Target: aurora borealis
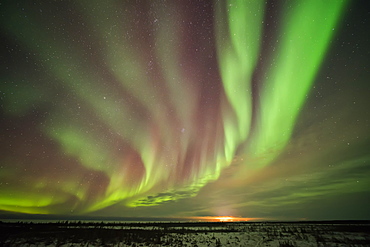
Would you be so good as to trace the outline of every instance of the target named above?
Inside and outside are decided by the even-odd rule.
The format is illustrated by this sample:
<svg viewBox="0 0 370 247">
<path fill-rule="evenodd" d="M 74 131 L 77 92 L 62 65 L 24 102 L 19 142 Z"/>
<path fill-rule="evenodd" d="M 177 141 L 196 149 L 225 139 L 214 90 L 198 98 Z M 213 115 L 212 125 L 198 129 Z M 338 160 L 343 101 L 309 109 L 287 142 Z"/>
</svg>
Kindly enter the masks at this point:
<svg viewBox="0 0 370 247">
<path fill-rule="evenodd" d="M 57 215 L 86 215 L 128 217 L 188 217 L 231 216 L 266 219 L 370 219 L 370 122 L 369 101 L 370 83 L 368 22 L 370 5 L 365 1 L 323 1 L 319 0 L 277 1 L 242 0 L 216 1 L 48 1 L 6 1 L 1 4 L 1 65 L 0 100 L 1 107 L 0 130 L 0 210 L 2 215 L 14 213 Z"/>
</svg>

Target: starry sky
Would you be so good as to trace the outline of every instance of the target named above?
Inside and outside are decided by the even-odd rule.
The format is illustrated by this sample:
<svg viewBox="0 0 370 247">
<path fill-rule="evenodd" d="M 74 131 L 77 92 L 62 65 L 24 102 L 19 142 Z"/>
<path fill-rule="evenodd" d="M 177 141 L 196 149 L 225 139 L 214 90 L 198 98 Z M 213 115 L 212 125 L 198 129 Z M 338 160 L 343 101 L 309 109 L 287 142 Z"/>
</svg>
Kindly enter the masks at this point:
<svg viewBox="0 0 370 247">
<path fill-rule="evenodd" d="M 125 217 L 189 217 L 232 216 L 271 220 L 370 219 L 370 105 L 369 28 L 370 6 L 368 1 L 322 1 L 318 0 L 276 1 L 245 0 L 201 1 L 130 0 L 30 1 L 10 0 L 0 2 L 0 181 L 0 217 L 16 213 L 43 215 Z"/>
</svg>

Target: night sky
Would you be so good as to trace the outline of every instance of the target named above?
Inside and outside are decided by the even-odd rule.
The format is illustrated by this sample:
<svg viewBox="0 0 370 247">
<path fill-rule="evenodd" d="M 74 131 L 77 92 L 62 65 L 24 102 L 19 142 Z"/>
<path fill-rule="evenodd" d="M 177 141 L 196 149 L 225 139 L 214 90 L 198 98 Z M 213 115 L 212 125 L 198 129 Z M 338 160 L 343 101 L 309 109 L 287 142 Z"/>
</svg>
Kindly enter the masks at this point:
<svg viewBox="0 0 370 247">
<path fill-rule="evenodd" d="M 0 218 L 15 213 L 74 216 L 161 217 L 232 216 L 273 220 L 370 219 L 370 46 L 370 1 L 313 0 L 281 1 L 238 0 L 222 1 L 174 1 L 170 0 L 122 1 L 53 1 L 49 0 L 31 1 L 0 1 Z"/>
</svg>

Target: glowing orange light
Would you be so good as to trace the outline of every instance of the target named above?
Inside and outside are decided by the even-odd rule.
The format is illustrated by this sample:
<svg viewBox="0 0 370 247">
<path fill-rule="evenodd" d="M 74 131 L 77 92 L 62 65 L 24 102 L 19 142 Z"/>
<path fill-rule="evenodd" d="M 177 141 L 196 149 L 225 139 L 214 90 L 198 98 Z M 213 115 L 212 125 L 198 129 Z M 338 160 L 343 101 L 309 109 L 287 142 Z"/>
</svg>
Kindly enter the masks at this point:
<svg viewBox="0 0 370 247">
<path fill-rule="evenodd" d="M 251 221 L 264 220 L 261 218 L 246 218 L 242 217 L 224 216 L 204 216 L 202 217 L 187 217 L 188 219 L 200 221 L 211 222 L 236 222 L 247 221 Z"/>
<path fill-rule="evenodd" d="M 226 221 L 233 221 L 237 218 L 233 217 L 227 216 L 222 216 L 220 217 L 215 217 L 215 219 L 223 222 Z"/>
</svg>

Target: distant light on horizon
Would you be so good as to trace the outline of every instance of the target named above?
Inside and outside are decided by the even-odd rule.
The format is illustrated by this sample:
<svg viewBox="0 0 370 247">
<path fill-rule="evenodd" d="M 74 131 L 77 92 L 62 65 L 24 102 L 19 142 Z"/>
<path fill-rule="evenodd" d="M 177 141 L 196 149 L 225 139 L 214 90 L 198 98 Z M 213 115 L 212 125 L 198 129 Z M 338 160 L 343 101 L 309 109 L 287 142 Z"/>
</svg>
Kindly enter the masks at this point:
<svg viewBox="0 0 370 247">
<path fill-rule="evenodd" d="M 200 221 L 209 222 L 236 222 L 241 221 L 239 222 L 246 221 L 251 221 L 266 220 L 262 218 L 251 218 L 243 217 L 225 216 L 204 216 L 202 217 L 189 217 L 189 219 L 192 219 Z"/>
</svg>

